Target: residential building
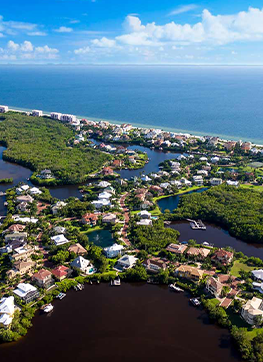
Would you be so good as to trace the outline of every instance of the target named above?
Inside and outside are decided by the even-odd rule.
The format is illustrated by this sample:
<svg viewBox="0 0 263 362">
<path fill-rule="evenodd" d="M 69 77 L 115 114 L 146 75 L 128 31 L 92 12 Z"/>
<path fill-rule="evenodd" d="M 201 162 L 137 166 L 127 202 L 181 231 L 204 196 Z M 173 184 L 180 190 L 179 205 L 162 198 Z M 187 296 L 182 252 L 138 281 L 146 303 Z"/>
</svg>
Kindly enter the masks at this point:
<svg viewBox="0 0 263 362">
<path fill-rule="evenodd" d="M 32 111 L 31 115 L 37 117 L 42 117 L 43 115 L 43 111 L 39 110 L 32 110 Z"/>
<path fill-rule="evenodd" d="M 125 254 L 124 256 L 123 256 L 118 260 L 116 265 L 115 268 L 119 270 L 123 270 L 131 268 L 135 265 L 138 259 L 132 255 Z"/>
<path fill-rule="evenodd" d="M 28 283 L 20 283 L 14 291 L 13 291 L 15 295 L 16 295 L 19 297 L 27 304 L 39 297 L 39 292 L 36 287 Z"/>
<path fill-rule="evenodd" d="M 81 256 L 79 256 L 71 263 L 71 267 L 74 268 L 87 275 L 90 275 L 96 272 L 96 270 L 92 264 L 91 264 L 89 260 L 86 259 Z"/>
<path fill-rule="evenodd" d="M 177 254 L 183 254 L 187 248 L 187 245 L 179 244 L 173 244 L 173 243 L 169 245 L 168 246 L 166 249 L 167 251 Z"/>
<path fill-rule="evenodd" d="M 229 141 L 224 144 L 225 148 L 229 151 L 233 150 L 236 145 L 237 142 L 235 141 Z"/>
<path fill-rule="evenodd" d="M 53 232 L 57 234 L 65 234 L 66 232 L 66 228 L 61 226 L 57 226 L 53 228 Z"/>
<path fill-rule="evenodd" d="M 7 274 L 8 279 L 12 279 L 17 276 L 23 276 L 26 274 L 31 275 L 35 267 L 36 263 L 29 259 L 26 261 L 18 261 L 14 262 L 13 267 L 12 269 L 7 271 L 6 276 Z"/>
<path fill-rule="evenodd" d="M 204 248 L 191 247 L 187 250 L 186 254 L 189 256 L 196 257 L 194 258 L 202 260 L 204 259 L 208 256 L 211 251 L 211 250 Z"/>
<path fill-rule="evenodd" d="M 253 276 L 254 279 L 258 281 L 262 281 L 263 283 L 263 269 L 258 269 L 260 270 L 254 270 L 251 272 Z"/>
<path fill-rule="evenodd" d="M 81 221 L 84 225 L 96 226 L 94 225 L 96 225 L 98 220 L 98 216 L 96 214 L 92 213 L 88 213 L 84 215 L 83 214 Z"/>
<path fill-rule="evenodd" d="M 202 186 L 204 181 L 203 182 L 203 177 L 200 175 L 195 175 L 197 176 L 193 176 L 193 180 L 196 185 L 201 186 Z"/>
<path fill-rule="evenodd" d="M 223 249 L 218 249 L 220 250 L 216 251 L 211 259 L 215 262 L 223 265 L 227 265 L 231 263 L 233 259 L 233 253 L 225 250 Z"/>
<path fill-rule="evenodd" d="M 217 186 L 222 184 L 222 179 L 220 178 L 211 178 L 210 181 L 211 186 Z"/>
<path fill-rule="evenodd" d="M 11 225 L 5 232 L 8 231 L 10 233 L 19 233 L 23 231 L 26 227 L 25 225 L 19 224 L 15 224 Z"/>
<path fill-rule="evenodd" d="M 28 236 L 27 232 L 15 232 L 11 234 L 6 234 L 5 237 L 5 243 L 9 243 L 11 241 L 18 241 L 23 242 L 27 240 L 27 234 Z"/>
<path fill-rule="evenodd" d="M 194 267 L 187 265 L 181 265 L 181 266 L 177 268 L 175 272 L 178 277 L 185 278 L 195 282 L 199 282 L 202 278 L 204 273 L 204 271 L 195 267 Z"/>
<path fill-rule="evenodd" d="M 34 199 L 32 196 L 28 195 L 20 195 L 22 196 L 18 196 L 16 199 L 16 201 L 20 203 L 21 202 L 31 203 L 35 200 Z"/>
<path fill-rule="evenodd" d="M 40 172 L 40 177 L 43 179 L 51 179 L 53 176 L 51 170 L 47 169 L 45 169 Z"/>
<path fill-rule="evenodd" d="M 71 252 L 76 254 L 77 255 L 84 255 L 88 252 L 87 251 L 83 246 L 78 243 L 75 243 L 77 244 L 71 245 L 68 249 L 68 250 L 71 254 Z"/>
<path fill-rule="evenodd" d="M 113 169 L 110 167 L 104 167 L 102 171 L 103 175 L 107 176 L 108 175 L 113 175 L 114 173 Z"/>
<path fill-rule="evenodd" d="M 57 203 L 52 206 L 52 212 L 54 215 L 58 213 L 59 209 L 60 210 L 68 204 L 62 201 L 58 201 Z"/>
<path fill-rule="evenodd" d="M 10 260 L 15 262 L 18 261 L 28 261 L 28 257 L 29 257 L 34 253 L 34 249 L 30 246 L 28 245 L 26 245 L 13 249 L 13 253 L 10 257 Z"/>
<path fill-rule="evenodd" d="M 251 142 L 243 142 L 241 145 L 241 149 L 244 151 L 250 151 L 252 147 L 252 146 Z"/>
<path fill-rule="evenodd" d="M 103 248 L 105 254 L 107 258 L 114 258 L 121 255 L 124 249 L 124 246 L 116 243 L 111 246 Z"/>
<path fill-rule="evenodd" d="M 206 286 L 207 291 L 217 298 L 220 297 L 222 290 L 223 286 L 220 282 L 220 281 L 213 277 L 209 277 L 207 281 Z"/>
<path fill-rule="evenodd" d="M 51 272 L 45 269 L 42 269 L 37 272 L 38 273 L 33 274 L 32 278 L 33 282 L 34 280 L 38 286 L 42 288 L 48 288 L 52 285 L 54 284 L 54 283 Z"/>
<path fill-rule="evenodd" d="M 237 181 L 227 180 L 226 183 L 228 186 L 233 186 L 238 187 L 239 185 L 239 181 Z"/>
<path fill-rule="evenodd" d="M 102 218 L 102 221 L 103 223 L 114 224 L 117 222 L 117 215 L 111 213 L 107 213 L 109 214 L 105 214 Z"/>
<path fill-rule="evenodd" d="M 167 267 L 166 263 L 159 259 L 155 259 L 153 258 L 151 259 L 146 259 L 142 264 L 145 268 L 148 271 L 153 273 L 157 273 L 162 270 L 165 270 Z"/>
<path fill-rule="evenodd" d="M 58 246 L 68 243 L 70 241 L 63 235 L 65 234 L 61 234 L 53 236 L 52 235 L 51 239 L 57 247 Z"/>
<path fill-rule="evenodd" d="M 51 271 L 54 277 L 60 281 L 61 281 L 66 278 L 70 276 L 72 272 L 72 270 L 65 266 L 61 265 L 51 270 Z"/>
<path fill-rule="evenodd" d="M 140 211 L 138 214 L 138 216 L 142 219 L 150 219 L 151 217 L 151 213 L 146 210 L 142 210 L 144 211 Z"/>
<path fill-rule="evenodd" d="M 263 318 L 263 303 L 262 299 L 255 297 L 251 298 L 253 299 L 247 301 L 245 305 L 244 304 L 241 311 L 241 315 L 248 324 L 252 325 L 256 324 L 257 321 L 256 318 L 259 317 Z"/>
<path fill-rule="evenodd" d="M 101 199 L 93 201 L 90 203 L 94 205 L 96 209 L 99 209 L 103 207 L 111 206 L 111 201 L 108 199 Z"/>
<path fill-rule="evenodd" d="M 68 114 L 61 114 L 61 118 L 60 116 L 61 121 L 65 122 L 74 123 L 78 120 L 77 119 L 76 116 Z"/>
<path fill-rule="evenodd" d="M 0 301 L 0 328 L 9 328 L 11 325 L 13 318 L 15 309 L 14 304 L 14 297 L 12 296 L 8 296 L 10 297 L 3 297 Z"/>
<path fill-rule="evenodd" d="M 55 120 L 61 120 L 61 113 L 53 112 L 51 114 L 51 118 Z"/>
<path fill-rule="evenodd" d="M 1 105 L 0 108 L 0 113 L 4 113 L 8 112 L 9 109 L 8 106 L 5 106 Z"/>
<path fill-rule="evenodd" d="M 152 226 L 153 223 L 152 220 L 148 219 L 141 219 L 140 221 L 136 222 L 137 225 L 146 226 Z"/>
</svg>

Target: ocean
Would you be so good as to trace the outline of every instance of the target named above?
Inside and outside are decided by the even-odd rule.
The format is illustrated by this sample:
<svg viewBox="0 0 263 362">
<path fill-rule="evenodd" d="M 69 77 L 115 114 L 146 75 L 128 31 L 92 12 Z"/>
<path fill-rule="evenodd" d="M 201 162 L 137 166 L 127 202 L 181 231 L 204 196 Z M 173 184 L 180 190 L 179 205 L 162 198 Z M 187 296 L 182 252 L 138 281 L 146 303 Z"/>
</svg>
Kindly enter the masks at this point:
<svg viewBox="0 0 263 362">
<path fill-rule="evenodd" d="M 96 119 L 106 119 L 118 123 L 129 122 L 136 126 L 161 128 L 165 130 L 186 132 L 198 135 L 217 135 L 227 139 L 238 139 L 247 140 L 263 145 L 263 108 L 262 104 L 263 88 L 263 67 L 189 66 L 68 66 L 56 65 L 37 66 L 7 65 L 0 67 L 0 103 L 15 108 L 30 109 L 40 109 L 47 112 L 55 111 L 65 113 L 69 113 Z"/>
</svg>

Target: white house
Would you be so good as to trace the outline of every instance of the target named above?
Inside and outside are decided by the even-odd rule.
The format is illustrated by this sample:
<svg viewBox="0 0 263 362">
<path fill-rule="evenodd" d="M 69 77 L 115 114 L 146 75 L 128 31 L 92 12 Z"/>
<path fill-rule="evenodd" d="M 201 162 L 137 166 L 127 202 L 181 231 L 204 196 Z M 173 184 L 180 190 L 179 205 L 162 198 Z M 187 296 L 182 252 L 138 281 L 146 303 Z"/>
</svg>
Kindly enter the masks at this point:
<svg viewBox="0 0 263 362">
<path fill-rule="evenodd" d="M 120 258 L 117 262 L 116 267 L 116 269 L 121 270 L 123 270 L 131 268 L 135 265 L 138 259 L 132 255 L 125 254 L 125 255 Z"/>
<path fill-rule="evenodd" d="M 4 113 L 8 112 L 9 109 L 8 106 L 5 106 L 1 105 L 0 108 L 0 113 Z"/>
<path fill-rule="evenodd" d="M 52 237 L 51 238 L 51 239 L 54 243 L 57 247 L 58 246 L 68 243 L 70 241 L 63 235 L 65 234 L 58 234 L 60 235 L 56 235 Z"/>
<path fill-rule="evenodd" d="M 63 207 L 67 205 L 68 204 L 62 201 L 58 201 L 57 203 L 52 206 L 52 212 L 53 214 L 57 214 L 59 210 L 63 208 Z"/>
<path fill-rule="evenodd" d="M 101 181 L 100 183 L 99 181 L 98 187 L 102 188 L 106 188 L 111 185 L 109 182 L 105 181 Z"/>
<path fill-rule="evenodd" d="M 192 184 L 193 183 L 185 178 L 181 178 L 180 182 L 182 183 L 180 184 L 190 187 Z"/>
<path fill-rule="evenodd" d="M 38 195 L 42 194 L 42 192 L 39 188 L 35 187 L 32 187 L 29 191 L 30 194 L 33 195 Z"/>
<path fill-rule="evenodd" d="M 193 181 L 199 186 L 203 185 L 203 177 L 200 175 L 196 175 L 194 176 L 193 177 Z"/>
<path fill-rule="evenodd" d="M 253 278 L 259 281 L 262 281 L 263 283 L 263 269 L 258 269 L 260 270 L 254 270 L 251 272 L 253 276 Z"/>
<path fill-rule="evenodd" d="M 14 311 L 14 297 L 12 296 L 8 297 L 3 297 L 0 301 L 0 328 L 8 328 L 11 324 L 13 319 Z"/>
<path fill-rule="evenodd" d="M 111 203 L 109 199 L 99 199 L 101 200 L 96 200 L 91 202 L 91 204 L 93 204 L 97 210 L 98 209 L 99 209 L 103 207 L 110 206 L 111 206 Z"/>
<path fill-rule="evenodd" d="M 14 291 L 13 291 L 15 295 L 16 295 L 22 299 L 23 299 L 26 304 L 32 301 L 38 297 L 39 295 L 37 288 L 32 285 L 28 283 L 20 283 Z"/>
<path fill-rule="evenodd" d="M 147 182 L 151 181 L 151 178 L 146 175 L 145 175 L 141 177 L 141 180 L 145 182 Z"/>
<path fill-rule="evenodd" d="M 117 222 L 117 215 L 110 213 L 105 214 L 102 218 L 102 221 L 103 223 L 114 224 Z"/>
<path fill-rule="evenodd" d="M 61 113 L 53 112 L 51 114 L 51 118 L 55 120 L 61 120 Z"/>
<path fill-rule="evenodd" d="M 233 186 L 238 187 L 239 185 L 239 181 L 237 181 L 227 180 L 226 183 L 228 186 Z"/>
<path fill-rule="evenodd" d="M 152 220 L 148 219 L 142 219 L 136 223 L 137 225 L 146 226 L 152 226 Z"/>
<path fill-rule="evenodd" d="M 159 185 L 162 189 L 167 189 L 171 188 L 171 187 L 170 183 L 166 182 L 162 183 Z"/>
<path fill-rule="evenodd" d="M 220 160 L 220 158 L 216 156 L 214 157 L 212 157 L 211 160 L 212 163 L 218 163 Z"/>
<path fill-rule="evenodd" d="M 32 110 L 32 111 L 31 115 L 37 117 L 42 117 L 43 115 L 43 111 L 39 110 Z"/>
<path fill-rule="evenodd" d="M 220 178 L 211 178 L 210 181 L 211 186 L 217 186 L 222 184 L 222 179 Z"/>
<path fill-rule="evenodd" d="M 13 215 L 12 218 L 15 222 L 30 223 L 34 223 L 34 224 L 38 222 L 38 219 L 36 218 L 30 217 L 32 218 L 28 217 L 22 217 L 19 215 Z"/>
<path fill-rule="evenodd" d="M 92 264 L 91 264 L 89 260 L 86 259 L 81 256 L 79 256 L 71 263 L 71 267 L 77 269 L 81 272 L 87 275 L 90 275 L 96 272 L 96 270 Z"/>
<path fill-rule="evenodd" d="M 112 194 L 106 191 L 103 192 L 98 195 L 99 200 L 100 199 L 110 199 L 112 196 Z"/>
<path fill-rule="evenodd" d="M 114 258 L 120 255 L 121 255 L 122 251 L 123 251 L 124 247 L 123 245 L 120 245 L 116 243 L 111 246 L 107 247 L 103 249 L 105 254 L 107 258 Z"/>
<path fill-rule="evenodd" d="M 241 315 L 248 324 L 252 325 L 256 324 L 256 317 L 260 316 L 262 319 L 263 315 L 263 303 L 262 299 L 254 297 L 251 300 L 247 301 L 248 302 L 244 305 L 243 306 L 241 311 Z"/>
</svg>

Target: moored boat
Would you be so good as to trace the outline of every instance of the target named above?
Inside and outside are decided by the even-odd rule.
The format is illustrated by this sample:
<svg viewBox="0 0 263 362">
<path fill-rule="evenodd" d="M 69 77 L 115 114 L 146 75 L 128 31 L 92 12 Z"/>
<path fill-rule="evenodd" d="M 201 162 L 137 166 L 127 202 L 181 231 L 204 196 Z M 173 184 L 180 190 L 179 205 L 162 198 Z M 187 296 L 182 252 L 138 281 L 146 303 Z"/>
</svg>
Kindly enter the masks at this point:
<svg viewBox="0 0 263 362">
<path fill-rule="evenodd" d="M 170 284 L 169 287 L 172 291 L 179 292 L 183 292 L 184 290 L 177 286 L 173 284 Z"/>
<path fill-rule="evenodd" d="M 50 303 L 48 304 L 43 306 L 43 309 L 42 309 L 44 313 L 51 313 L 49 312 L 53 311 L 54 308 L 52 304 Z"/>
<path fill-rule="evenodd" d="M 190 301 L 195 307 L 196 305 L 196 307 L 201 305 L 201 302 L 199 298 L 191 298 Z"/>
</svg>

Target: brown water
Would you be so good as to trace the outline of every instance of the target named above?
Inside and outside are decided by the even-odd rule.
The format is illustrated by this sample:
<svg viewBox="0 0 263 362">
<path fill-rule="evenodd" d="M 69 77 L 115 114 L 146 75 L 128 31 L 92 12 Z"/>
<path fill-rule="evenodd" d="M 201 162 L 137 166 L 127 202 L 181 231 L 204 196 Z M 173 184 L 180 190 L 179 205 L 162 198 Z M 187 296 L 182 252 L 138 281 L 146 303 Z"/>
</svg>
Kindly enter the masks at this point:
<svg viewBox="0 0 263 362">
<path fill-rule="evenodd" d="M 91 361 L 95 362 L 106 361 L 124 362 L 137 361 L 148 361 L 221 362 L 240 361 L 235 352 L 230 340 L 229 333 L 225 330 L 210 324 L 204 312 L 191 306 L 186 295 L 172 293 L 165 287 L 141 284 L 123 284 L 118 288 L 113 288 L 106 284 L 86 286 L 83 292 L 70 291 L 64 300 L 54 302 L 55 309 L 50 316 L 44 315 L 37 315 L 34 320 L 34 324 L 27 336 L 15 344 L 0 345 L 0 361 L 16 362 L 19 360 L 29 362 L 51 362 L 55 361 L 76 362 Z"/>
</svg>

